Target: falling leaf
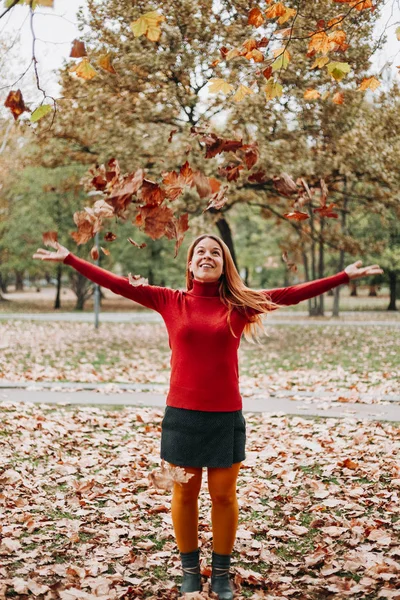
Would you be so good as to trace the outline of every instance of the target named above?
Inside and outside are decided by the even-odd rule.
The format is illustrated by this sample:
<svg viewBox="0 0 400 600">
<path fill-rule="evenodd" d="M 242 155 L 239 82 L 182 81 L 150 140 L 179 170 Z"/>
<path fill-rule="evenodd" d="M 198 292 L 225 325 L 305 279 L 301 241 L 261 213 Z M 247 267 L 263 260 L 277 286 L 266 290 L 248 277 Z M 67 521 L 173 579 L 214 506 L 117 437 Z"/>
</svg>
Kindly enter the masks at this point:
<svg viewBox="0 0 400 600">
<path fill-rule="evenodd" d="M 143 242 L 144 243 L 139 244 L 131 238 L 129 236 L 128 240 L 132 245 L 140 249 L 142 249 L 147 246 L 147 244 Z"/>
<path fill-rule="evenodd" d="M 240 102 L 248 95 L 254 94 L 254 91 L 250 88 L 242 84 L 238 87 L 238 88 L 235 93 L 232 97 L 232 100 L 238 103 Z"/>
<path fill-rule="evenodd" d="M 226 94 L 230 93 L 234 88 L 234 86 L 228 83 L 224 80 L 219 78 L 211 78 L 208 83 L 209 87 L 208 86 L 208 91 L 211 93 L 217 93 L 222 92 L 220 93 Z"/>
<path fill-rule="evenodd" d="M 36 122 L 46 115 L 50 112 L 52 111 L 52 107 L 53 106 L 44 104 L 44 105 L 39 106 L 38 108 L 34 110 L 30 118 L 31 122 Z"/>
<path fill-rule="evenodd" d="M 94 78 L 97 74 L 97 72 L 90 63 L 88 58 L 83 58 L 81 62 L 74 66 L 70 68 L 69 72 L 74 73 L 79 77 L 86 80 L 90 80 Z"/>
<path fill-rule="evenodd" d="M 207 206 L 203 211 L 203 213 L 211 208 L 213 208 L 219 210 L 225 205 L 228 200 L 227 196 L 225 194 L 228 188 L 228 186 L 222 186 L 219 191 L 213 194 L 207 205 Z"/>
<path fill-rule="evenodd" d="M 278 82 L 272 79 L 269 79 L 264 89 L 266 96 L 267 101 L 272 99 L 281 97 L 283 92 L 283 90 L 282 85 Z"/>
<path fill-rule="evenodd" d="M 87 52 L 85 47 L 85 43 L 79 40 L 75 39 L 72 43 L 72 46 L 71 51 L 69 56 L 73 58 L 81 58 L 87 56 Z"/>
<path fill-rule="evenodd" d="M 97 246 L 96 245 L 92 247 L 90 252 L 91 256 L 92 259 L 96 261 L 99 259 L 99 251 Z"/>
<path fill-rule="evenodd" d="M 128 280 L 131 285 L 135 287 L 144 285 L 148 285 L 148 279 L 144 278 L 139 275 L 132 275 L 130 272 L 128 275 Z"/>
<path fill-rule="evenodd" d="M 293 194 L 298 194 L 299 189 L 294 180 L 286 173 L 282 173 L 281 176 L 273 176 L 273 183 L 276 190 L 281 194 L 285 196 L 289 196 Z"/>
<path fill-rule="evenodd" d="M 176 129 L 174 129 L 170 131 L 168 139 L 168 143 L 171 143 L 172 141 L 173 136 L 179 131 Z"/>
<path fill-rule="evenodd" d="M 325 206 L 318 208 L 313 209 L 313 212 L 318 213 L 321 217 L 338 218 L 339 215 L 333 211 L 333 209 L 338 206 L 332 202 L 329 206 Z"/>
<path fill-rule="evenodd" d="M 290 220 L 294 220 L 298 221 L 305 220 L 309 218 L 309 215 L 300 211 L 295 211 L 283 214 L 284 217 Z"/>
<path fill-rule="evenodd" d="M 97 64 L 104 70 L 112 74 L 116 74 L 117 73 L 113 66 L 111 62 L 111 57 L 109 53 L 99 57 Z"/>
<path fill-rule="evenodd" d="M 350 65 L 348 63 L 336 62 L 332 62 L 327 65 L 327 70 L 330 75 L 337 81 L 339 81 L 345 77 L 345 75 L 349 73 L 351 69 Z"/>
<path fill-rule="evenodd" d="M 10 109 L 12 113 L 15 120 L 17 120 L 20 115 L 26 111 L 30 112 L 30 109 L 25 106 L 21 91 L 17 90 L 18 91 L 10 91 L 5 101 L 4 106 Z"/>
<path fill-rule="evenodd" d="M 398 26 L 395 31 L 396 36 L 399 41 L 400 41 L 400 26 Z"/>
<path fill-rule="evenodd" d="M 248 24 L 251 25 L 255 26 L 257 28 L 261 26 L 265 21 L 265 19 L 261 11 L 258 7 L 255 7 L 250 10 L 248 17 Z"/>
<path fill-rule="evenodd" d="M 240 174 L 240 171 L 244 169 L 243 165 L 238 164 L 240 165 L 228 165 L 224 167 L 219 167 L 218 171 L 221 176 L 226 177 L 227 181 L 235 181 L 239 178 Z"/>
<path fill-rule="evenodd" d="M 166 196 L 165 191 L 156 183 L 146 179 L 143 179 L 143 182 L 141 190 L 141 200 L 148 206 L 158 206 L 162 203 Z"/>
<path fill-rule="evenodd" d="M 172 490 L 174 483 L 182 484 L 187 482 L 195 475 L 192 473 L 187 473 L 184 468 L 170 465 L 163 460 L 162 459 L 160 472 L 153 470 L 148 476 L 151 483 L 157 488 L 165 490 Z"/>
<path fill-rule="evenodd" d="M 370 89 L 374 91 L 381 85 L 380 81 L 374 76 L 370 76 L 372 77 L 364 78 L 358 88 L 358 91 L 365 91 L 366 89 Z"/>
<path fill-rule="evenodd" d="M 118 237 L 112 232 L 110 231 L 106 233 L 104 237 L 105 241 L 109 242 L 113 242 Z"/>
<path fill-rule="evenodd" d="M 55 246 L 55 242 L 59 241 L 58 240 L 58 232 L 56 231 L 47 231 L 42 234 L 43 245 L 48 245 L 54 248 Z"/>
<path fill-rule="evenodd" d="M 304 99 L 308 100 L 312 100 L 317 99 L 321 96 L 320 92 L 314 89 L 307 89 L 304 93 Z"/>
<path fill-rule="evenodd" d="M 144 230 L 153 240 L 158 239 L 165 235 L 169 228 L 173 227 L 173 221 L 174 217 L 173 212 L 170 208 L 164 205 L 158 206 L 147 205 L 139 208 L 138 214 L 140 226 L 145 228 Z"/>
<path fill-rule="evenodd" d="M 110 255 L 110 251 L 107 249 L 101 246 L 100 248 L 104 255 L 108 256 Z"/>
</svg>

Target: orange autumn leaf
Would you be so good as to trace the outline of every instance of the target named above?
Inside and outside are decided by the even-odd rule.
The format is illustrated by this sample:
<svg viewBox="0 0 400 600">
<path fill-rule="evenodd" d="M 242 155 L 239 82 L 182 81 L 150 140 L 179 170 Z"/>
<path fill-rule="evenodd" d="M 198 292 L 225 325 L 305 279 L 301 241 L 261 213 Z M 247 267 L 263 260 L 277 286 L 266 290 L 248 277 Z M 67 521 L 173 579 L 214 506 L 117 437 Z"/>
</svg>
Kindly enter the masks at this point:
<svg viewBox="0 0 400 600">
<path fill-rule="evenodd" d="M 337 92 L 333 95 L 332 100 L 332 102 L 339 105 L 344 103 L 344 96 L 343 92 Z"/>
<path fill-rule="evenodd" d="M 374 91 L 381 85 L 380 81 L 374 76 L 370 76 L 372 77 L 364 78 L 362 81 L 358 89 L 358 91 L 364 91 L 370 88 L 373 92 Z"/>
<path fill-rule="evenodd" d="M 291 18 L 295 16 L 297 12 L 296 9 L 290 8 L 286 8 L 285 13 L 281 16 L 278 19 L 278 24 L 282 25 L 286 22 Z"/>
<path fill-rule="evenodd" d="M 273 4 L 267 9 L 265 14 L 268 19 L 273 19 L 278 17 L 282 17 L 286 13 L 287 9 L 283 3 L 282 2 L 278 2 Z"/>
<path fill-rule="evenodd" d="M 113 66 L 111 62 L 111 58 L 109 53 L 100 57 L 97 63 L 102 69 L 112 74 L 116 74 L 116 71 Z"/>
<path fill-rule="evenodd" d="M 173 227 L 173 221 L 174 217 L 173 212 L 170 208 L 164 205 L 159 206 L 148 206 L 140 207 L 136 223 L 139 226 L 144 227 L 144 230 L 153 240 L 158 239 L 165 235 L 167 231 Z"/>
<path fill-rule="evenodd" d="M 307 89 L 304 94 L 304 98 L 307 100 L 312 100 L 317 99 L 322 95 L 317 90 L 313 89 Z"/>
<path fill-rule="evenodd" d="M 294 220 L 298 221 L 305 220 L 309 218 L 309 215 L 300 211 L 295 210 L 295 211 L 290 212 L 283 215 L 286 218 L 290 220 Z"/>
<path fill-rule="evenodd" d="M 99 251 L 96 245 L 94 246 L 93 246 L 90 252 L 91 256 L 93 260 L 97 261 L 99 257 Z"/>
<path fill-rule="evenodd" d="M 107 249 L 101 246 L 100 247 L 100 248 L 104 255 L 108 256 L 110 255 L 110 251 Z"/>
<path fill-rule="evenodd" d="M 131 238 L 129 236 L 128 240 L 133 246 L 139 248 L 137 249 L 142 249 L 147 246 L 147 244 L 143 242 L 144 243 L 139 244 Z"/>
<path fill-rule="evenodd" d="M 253 49 L 252 51 L 247 53 L 245 56 L 245 58 L 249 60 L 253 59 L 255 63 L 258 63 L 263 62 L 265 57 L 264 56 L 262 52 L 261 52 L 257 49 Z"/>
<path fill-rule="evenodd" d="M 54 243 L 58 241 L 58 235 L 57 231 L 47 231 L 42 234 L 42 239 L 44 244 L 50 246 L 54 248 L 55 247 Z"/>
<path fill-rule="evenodd" d="M 166 196 L 165 191 L 156 183 L 149 180 L 143 179 L 143 182 L 141 190 L 141 200 L 148 206 L 158 206 L 162 203 Z"/>
<path fill-rule="evenodd" d="M 257 28 L 261 26 L 265 21 L 265 19 L 261 11 L 258 7 L 255 7 L 250 10 L 248 17 L 248 24 L 251 25 L 255 26 Z"/>
</svg>

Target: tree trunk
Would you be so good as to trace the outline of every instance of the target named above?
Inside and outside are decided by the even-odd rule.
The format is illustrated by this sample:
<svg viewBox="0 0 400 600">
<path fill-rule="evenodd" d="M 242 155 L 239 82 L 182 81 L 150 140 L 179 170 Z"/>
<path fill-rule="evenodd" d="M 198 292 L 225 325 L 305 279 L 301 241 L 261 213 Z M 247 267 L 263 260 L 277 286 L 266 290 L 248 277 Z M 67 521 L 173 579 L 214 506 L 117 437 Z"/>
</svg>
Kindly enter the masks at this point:
<svg viewBox="0 0 400 600">
<path fill-rule="evenodd" d="M 396 297 L 397 277 L 397 273 L 394 271 L 389 271 L 388 274 L 389 278 L 390 292 L 390 302 L 387 310 L 393 311 L 397 311 L 396 302 Z"/>
<path fill-rule="evenodd" d="M 58 263 L 57 266 L 57 283 L 56 296 L 55 300 L 54 309 L 60 309 L 61 307 L 61 287 L 62 267 L 62 263 Z"/>
<path fill-rule="evenodd" d="M 311 279 L 313 280 L 317 279 L 316 266 L 315 243 L 314 236 L 315 238 L 314 215 L 312 209 L 310 212 L 310 219 L 311 237 L 312 235 L 311 242 Z M 318 309 L 317 298 L 310 298 L 308 306 L 309 316 L 314 316 L 318 313 Z"/>
<path fill-rule="evenodd" d="M 4 298 L 2 298 L 1 293 L 7 293 L 7 288 L 8 282 L 6 277 L 4 277 L 0 272 L 0 299 L 3 299 L 4 301 Z"/>
<path fill-rule="evenodd" d="M 72 288 L 77 298 L 76 304 L 74 308 L 76 310 L 83 310 L 85 302 L 93 293 L 93 289 L 92 284 L 86 277 L 77 272 L 73 272 L 71 278 Z"/>
<path fill-rule="evenodd" d="M 371 297 L 376 297 L 378 296 L 377 291 L 377 285 L 375 284 L 371 284 L 369 287 L 369 292 L 368 296 Z"/>
<path fill-rule="evenodd" d="M 320 218 L 320 225 L 319 248 L 319 255 L 318 278 L 324 278 L 324 271 L 325 267 L 324 260 L 324 243 L 323 236 L 324 220 Z M 317 298 L 318 298 L 318 316 L 324 316 L 324 294 L 320 294 Z"/>
<path fill-rule="evenodd" d="M 342 234 L 345 235 L 347 231 L 347 225 L 346 220 L 348 200 L 346 195 L 347 187 L 347 180 L 345 179 L 343 189 L 345 193 L 343 205 L 343 209 L 341 218 L 341 222 Z M 339 310 L 340 290 L 341 286 L 338 286 L 333 290 L 334 294 L 332 316 L 337 317 L 339 316 Z M 338 271 L 340 272 L 344 270 L 345 254 L 343 247 L 340 249 L 339 256 Z"/>
<path fill-rule="evenodd" d="M 350 296 L 355 297 L 359 296 L 358 295 L 357 290 L 357 284 L 354 282 L 350 282 Z"/>
<path fill-rule="evenodd" d="M 222 216 L 216 223 L 219 233 L 222 239 L 228 247 L 232 256 L 232 258 L 238 271 L 239 271 L 239 268 L 235 252 L 232 234 L 231 229 L 227 220 Z M 211 209 L 208 211 L 211 212 Z"/>
<path fill-rule="evenodd" d="M 23 291 L 24 287 L 23 282 L 23 275 L 24 275 L 23 271 L 20 271 L 16 270 L 15 273 L 15 278 L 16 282 L 15 287 L 16 291 Z"/>
</svg>

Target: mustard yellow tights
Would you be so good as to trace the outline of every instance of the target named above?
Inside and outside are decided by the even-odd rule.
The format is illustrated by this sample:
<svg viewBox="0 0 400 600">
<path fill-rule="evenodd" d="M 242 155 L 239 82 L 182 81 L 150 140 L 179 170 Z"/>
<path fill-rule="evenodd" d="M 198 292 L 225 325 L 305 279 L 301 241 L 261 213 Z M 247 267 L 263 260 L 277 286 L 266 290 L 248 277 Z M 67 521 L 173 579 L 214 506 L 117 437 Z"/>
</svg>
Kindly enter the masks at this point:
<svg viewBox="0 0 400 600">
<path fill-rule="evenodd" d="M 208 487 L 212 504 L 211 516 L 212 520 L 213 542 L 213 549 L 216 554 L 232 554 L 238 523 L 238 504 L 236 494 L 236 483 L 241 463 L 235 463 L 229 468 L 208 468 Z M 202 476 L 202 468 L 185 467 L 185 471 L 194 475 L 187 483 L 179 484 L 174 484 L 171 507 L 173 525 L 179 551 L 183 553 L 191 552 L 199 548 L 198 537 L 198 498 L 201 486 Z"/>
</svg>

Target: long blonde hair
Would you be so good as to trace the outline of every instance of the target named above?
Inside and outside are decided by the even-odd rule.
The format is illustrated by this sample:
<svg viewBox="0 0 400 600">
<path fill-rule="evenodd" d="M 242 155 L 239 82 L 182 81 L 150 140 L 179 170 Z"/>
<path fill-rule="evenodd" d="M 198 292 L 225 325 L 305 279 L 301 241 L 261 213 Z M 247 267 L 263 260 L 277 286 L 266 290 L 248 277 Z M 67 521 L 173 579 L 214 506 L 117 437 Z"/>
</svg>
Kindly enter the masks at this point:
<svg viewBox="0 0 400 600">
<path fill-rule="evenodd" d="M 223 256 L 223 273 L 220 279 L 219 293 L 222 302 L 227 306 L 228 310 L 227 320 L 232 334 L 237 337 L 232 329 L 231 322 L 231 313 L 235 309 L 244 315 L 249 321 L 244 328 L 244 336 L 249 341 L 254 341 L 259 339 L 260 333 L 265 333 L 262 322 L 261 315 L 275 309 L 281 306 L 267 299 L 265 295 L 260 292 L 248 288 L 243 282 L 237 270 L 228 247 L 219 236 L 204 234 L 195 239 L 190 246 L 188 250 L 186 272 L 186 283 L 188 292 L 193 286 L 193 277 L 189 268 L 189 264 L 192 260 L 195 249 L 199 242 L 206 238 L 210 238 L 216 241 L 220 245 Z M 251 314 L 252 309 L 258 312 L 255 314 Z"/>
</svg>

